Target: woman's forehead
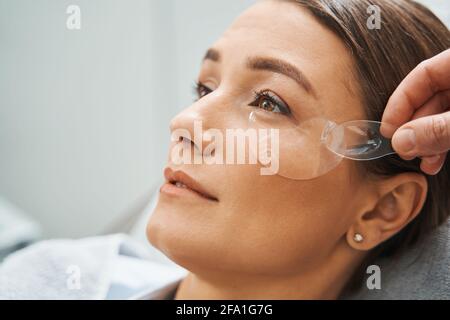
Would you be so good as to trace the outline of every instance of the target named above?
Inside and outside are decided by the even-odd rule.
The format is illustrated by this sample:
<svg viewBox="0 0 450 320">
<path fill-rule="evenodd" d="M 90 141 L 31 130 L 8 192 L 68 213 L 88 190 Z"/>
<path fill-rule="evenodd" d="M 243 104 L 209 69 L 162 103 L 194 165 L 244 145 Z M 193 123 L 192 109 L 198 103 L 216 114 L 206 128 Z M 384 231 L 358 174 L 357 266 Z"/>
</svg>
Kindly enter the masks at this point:
<svg viewBox="0 0 450 320">
<path fill-rule="evenodd" d="M 342 63 L 350 61 L 350 56 L 346 47 L 339 37 L 326 27 L 321 24 L 305 9 L 293 2 L 287 1 L 271 0 L 257 3 L 248 9 L 237 18 L 225 32 L 219 41 L 227 42 L 236 44 L 238 43 L 245 49 L 250 47 L 254 50 L 276 50 L 281 54 L 283 53 L 291 55 L 293 59 L 299 58 L 312 60 L 322 60 L 325 58 L 329 61 L 331 56 L 340 56 L 338 60 Z"/>
</svg>

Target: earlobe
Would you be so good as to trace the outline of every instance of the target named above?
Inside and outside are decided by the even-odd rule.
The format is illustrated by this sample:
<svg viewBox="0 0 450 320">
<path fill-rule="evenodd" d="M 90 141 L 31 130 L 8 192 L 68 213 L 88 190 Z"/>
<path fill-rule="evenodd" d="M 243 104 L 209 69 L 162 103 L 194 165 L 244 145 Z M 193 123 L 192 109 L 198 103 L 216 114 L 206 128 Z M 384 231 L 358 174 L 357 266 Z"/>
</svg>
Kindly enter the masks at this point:
<svg viewBox="0 0 450 320">
<path fill-rule="evenodd" d="M 363 235 L 362 235 L 359 233 L 355 233 L 353 237 L 353 240 L 357 243 L 361 243 L 364 239 Z"/>
<path fill-rule="evenodd" d="M 412 173 L 405 173 L 375 182 L 378 193 L 377 198 L 370 209 L 365 208 L 357 217 L 357 221 L 350 227 L 347 233 L 347 241 L 350 246 L 357 250 L 370 250 L 391 237 L 400 231 L 411 221 L 416 217 L 421 210 L 426 199 L 427 189 L 428 188 L 426 179 L 422 174 Z"/>
<path fill-rule="evenodd" d="M 380 243 L 380 233 L 377 228 L 373 226 L 355 225 L 350 228 L 346 235 L 347 241 L 350 247 L 356 250 L 365 251 L 370 250 Z"/>
</svg>

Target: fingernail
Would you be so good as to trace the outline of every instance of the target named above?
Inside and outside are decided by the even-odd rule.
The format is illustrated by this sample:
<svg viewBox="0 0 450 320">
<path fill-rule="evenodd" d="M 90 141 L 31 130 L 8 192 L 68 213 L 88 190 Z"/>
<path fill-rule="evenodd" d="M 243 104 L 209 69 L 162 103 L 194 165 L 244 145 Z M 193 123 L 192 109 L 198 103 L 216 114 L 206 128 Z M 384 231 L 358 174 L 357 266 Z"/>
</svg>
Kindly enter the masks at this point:
<svg viewBox="0 0 450 320">
<path fill-rule="evenodd" d="M 411 129 L 401 129 L 396 135 L 396 139 L 395 137 L 397 150 L 401 153 L 406 153 L 412 151 L 415 147 L 416 143 L 416 139 L 414 131 Z"/>
<path fill-rule="evenodd" d="M 440 159 L 441 157 L 440 155 L 436 155 L 434 156 L 424 157 L 422 160 L 426 162 L 428 164 L 433 164 L 437 163 Z"/>
</svg>

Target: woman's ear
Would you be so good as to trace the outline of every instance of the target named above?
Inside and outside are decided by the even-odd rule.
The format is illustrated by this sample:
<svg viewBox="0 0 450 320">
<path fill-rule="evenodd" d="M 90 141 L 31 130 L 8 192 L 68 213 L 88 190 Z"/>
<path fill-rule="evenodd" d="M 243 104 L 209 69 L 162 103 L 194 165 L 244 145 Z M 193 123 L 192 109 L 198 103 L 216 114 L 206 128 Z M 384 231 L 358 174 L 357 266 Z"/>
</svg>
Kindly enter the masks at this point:
<svg viewBox="0 0 450 320">
<path fill-rule="evenodd" d="M 356 217 L 356 220 L 347 232 L 347 241 L 352 248 L 359 250 L 369 250 L 393 236 L 401 230 L 418 215 L 422 208 L 426 199 L 428 186 L 427 181 L 424 175 L 416 173 L 403 173 L 386 179 L 381 179 L 374 182 L 374 189 L 371 188 L 376 194 L 361 213 Z"/>
</svg>

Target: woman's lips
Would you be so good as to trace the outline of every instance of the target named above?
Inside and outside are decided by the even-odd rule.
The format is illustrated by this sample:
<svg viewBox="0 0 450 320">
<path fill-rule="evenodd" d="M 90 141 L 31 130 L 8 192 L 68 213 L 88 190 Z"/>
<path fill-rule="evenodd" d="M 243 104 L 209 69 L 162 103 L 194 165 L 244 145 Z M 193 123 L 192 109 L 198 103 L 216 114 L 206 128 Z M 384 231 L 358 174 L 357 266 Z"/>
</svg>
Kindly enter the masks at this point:
<svg viewBox="0 0 450 320">
<path fill-rule="evenodd" d="M 160 192 L 173 195 L 180 196 L 187 195 L 199 197 L 211 201 L 218 201 L 218 199 L 205 190 L 199 183 L 187 174 L 181 170 L 173 171 L 170 167 L 166 167 L 164 171 L 164 175 L 166 179 L 166 183 L 160 188 Z"/>
</svg>

